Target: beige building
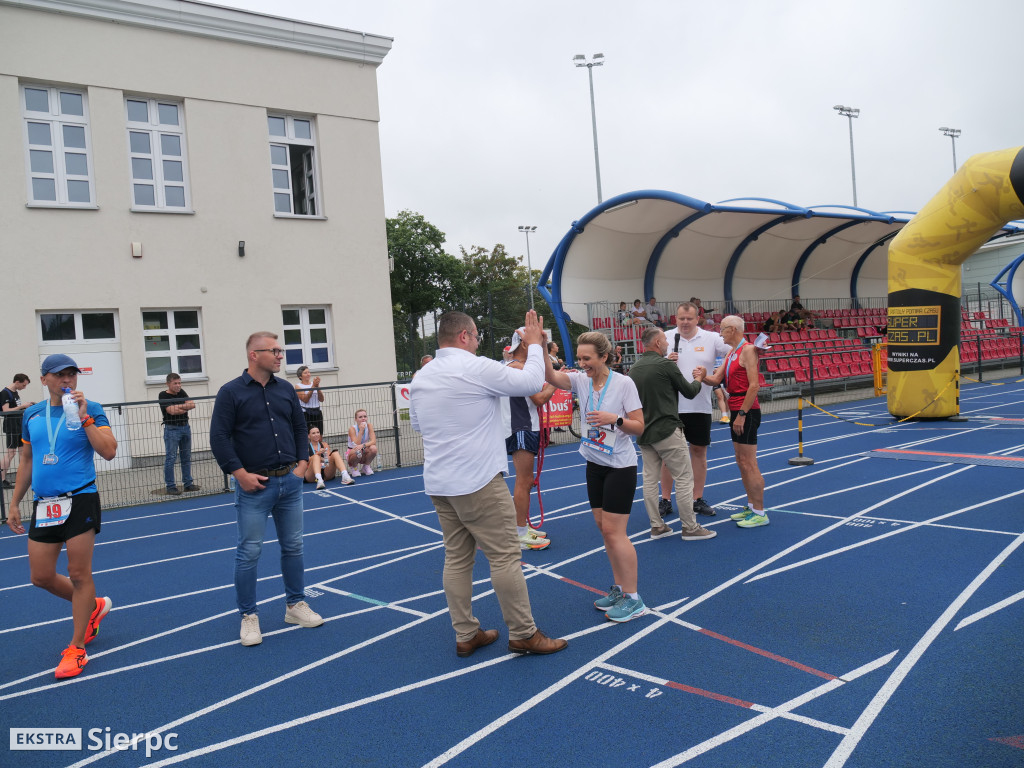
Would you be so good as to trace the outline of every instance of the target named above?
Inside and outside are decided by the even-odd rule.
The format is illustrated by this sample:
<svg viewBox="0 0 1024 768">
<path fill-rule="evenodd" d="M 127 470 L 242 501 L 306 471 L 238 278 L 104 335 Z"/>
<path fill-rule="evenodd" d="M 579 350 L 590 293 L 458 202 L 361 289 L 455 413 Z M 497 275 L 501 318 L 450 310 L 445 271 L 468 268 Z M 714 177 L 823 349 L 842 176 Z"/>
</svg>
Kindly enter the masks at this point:
<svg viewBox="0 0 1024 768">
<path fill-rule="evenodd" d="M 20 370 L 34 378 L 26 399 L 35 399 L 40 358 L 57 351 L 71 354 L 86 371 L 79 384 L 91 399 L 107 402 L 154 400 L 170 370 L 180 373 L 191 396 L 211 394 L 245 367 L 244 340 L 255 329 L 279 332 L 289 376 L 301 363 L 311 366 L 325 386 L 394 380 L 395 370 L 378 126 L 376 69 L 392 46 L 389 38 L 180 0 L 0 0 L 0 261 L 2 268 L 3 383 Z"/>
</svg>

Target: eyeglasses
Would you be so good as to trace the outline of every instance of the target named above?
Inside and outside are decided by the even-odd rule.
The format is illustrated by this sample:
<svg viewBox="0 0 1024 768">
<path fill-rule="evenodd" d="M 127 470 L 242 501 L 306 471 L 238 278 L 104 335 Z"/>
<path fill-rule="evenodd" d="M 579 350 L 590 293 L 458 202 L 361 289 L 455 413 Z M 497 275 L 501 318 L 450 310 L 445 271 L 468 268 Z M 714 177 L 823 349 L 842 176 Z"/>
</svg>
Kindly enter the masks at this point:
<svg viewBox="0 0 1024 768">
<path fill-rule="evenodd" d="M 479 340 L 479 334 L 478 332 L 474 332 L 466 331 L 467 335 L 471 336 L 474 340 Z"/>
<path fill-rule="evenodd" d="M 272 354 L 276 357 L 283 357 L 285 353 L 283 349 L 277 348 L 265 348 L 263 349 L 258 349 L 252 350 L 258 352 L 268 352 Z"/>
</svg>

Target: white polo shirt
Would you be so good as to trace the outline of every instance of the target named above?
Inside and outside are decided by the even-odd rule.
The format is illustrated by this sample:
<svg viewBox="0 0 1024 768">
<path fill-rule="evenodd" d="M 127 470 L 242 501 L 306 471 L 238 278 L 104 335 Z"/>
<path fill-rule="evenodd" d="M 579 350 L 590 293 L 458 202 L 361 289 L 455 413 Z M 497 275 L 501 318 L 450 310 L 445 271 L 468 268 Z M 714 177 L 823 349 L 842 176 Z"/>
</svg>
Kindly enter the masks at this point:
<svg viewBox="0 0 1024 768">
<path fill-rule="evenodd" d="M 508 472 L 501 411 L 501 398 L 512 396 L 527 397 L 541 391 L 545 378 L 544 348 L 540 345 L 529 345 L 527 359 L 522 370 L 508 367 L 496 361 L 474 355 L 465 350 L 453 347 L 438 349 L 434 361 L 420 370 L 410 386 L 410 416 L 412 427 L 421 433 L 424 447 L 424 485 L 426 494 L 436 496 L 461 496 L 480 490 L 498 474 Z"/>
<path fill-rule="evenodd" d="M 716 358 L 727 356 L 731 349 L 718 333 L 698 328 L 694 337 L 688 340 L 679 334 L 678 329 L 672 329 L 665 332 L 668 343 L 667 356 L 677 350 L 676 340 L 678 339 L 678 358 L 676 362 L 685 379 L 693 382 L 692 372 L 696 366 L 704 366 L 710 375 L 714 370 Z M 700 393 L 691 400 L 679 395 L 678 409 L 679 413 L 712 413 L 712 387 L 703 383 Z"/>
</svg>

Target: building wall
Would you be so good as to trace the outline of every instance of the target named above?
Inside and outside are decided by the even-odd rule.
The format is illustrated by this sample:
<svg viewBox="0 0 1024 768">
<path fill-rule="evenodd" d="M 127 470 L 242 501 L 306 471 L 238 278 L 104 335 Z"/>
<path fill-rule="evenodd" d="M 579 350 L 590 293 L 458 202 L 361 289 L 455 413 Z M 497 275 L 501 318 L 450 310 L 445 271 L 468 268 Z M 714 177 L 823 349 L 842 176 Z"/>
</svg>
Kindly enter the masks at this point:
<svg viewBox="0 0 1024 768">
<path fill-rule="evenodd" d="M 389 381 L 395 377 L 391 306 L 379 144 L 376 64 L 261 45 L 55 13 L 0 1 L 0 166 L 9 171 L 0 175 L 0 255 L 3 263 L 4 379 L 16 371 L 37 372 L 40 354 L 74 350 L 39 344 L 38 310 L 116 309 L 125 400 L 153 399 L 164 383 L 147 382 L 142 319 L 143 309 L 189 308 L 201 310 L 205 376 L 184 378 L 191 395 L 211 394 L 245 367 L 244 341 L 253 330 L 282 331 L 281 306 L 329 306 L 334 366 L 319 373 L 325 385 Z M 96 210 L 28 207 L 25 132 L 18 84 L 71 86 L 87 92 Z M 182 104 L 192 213 L 133 212 L 125 96 L 172 98 Z M 267 120 L 268 109 L 314 118 L 322 218 L 275 218 Z M 214 9 L 241 21 L 252 14 Z M 142 258 L 132 258 L 131 243 L 141 243 Z M 259 20 L 286 29 L 288 23 L 259 16 Z M 238 256 L 238 241 L 245 241 L 245 257 Z"/>
</svg>

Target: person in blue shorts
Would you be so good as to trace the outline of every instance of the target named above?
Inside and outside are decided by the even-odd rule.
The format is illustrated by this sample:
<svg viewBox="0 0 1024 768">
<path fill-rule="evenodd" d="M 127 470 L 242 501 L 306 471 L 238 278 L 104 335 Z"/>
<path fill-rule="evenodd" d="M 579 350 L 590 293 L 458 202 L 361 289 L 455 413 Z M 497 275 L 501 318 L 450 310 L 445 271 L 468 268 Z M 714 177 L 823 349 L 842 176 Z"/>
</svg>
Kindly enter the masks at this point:
<svg viewBox="0 0 1024 768">
<path fill-rule="evenodd" d="M 78 366 L 70 356 L 55 353 L 44 359 L 41 369 L 41 380 L 49 395 L 45 400 L 25 410 L 22 429 L 22 458 L 17 475 L 8 525 L 14 533 L 23 534 L 19 505 L 31 485 L 34 496 L 28 539 L 28 551 L 31 579 L 33 584 L 71 603 L 73 623 L 72 641 L 62 653 L 55 675 L 58 679 L 78 676 L 88 661 L 85 646 L 96 637 L 100 623 L 113 605 L 109 597 L 97 598 L 92 573 L 92 560 L 95 538 L 101 527 L 101 512 L 93 457 L 95 453 L 110 462 L 116 454 L 117 443 L 101 405 L 88 400 L 77 388 Z M 62 405 L 63 388 L 68 388 L 79 406 L 80 428 L 69 431 Z M 61 549 L 67 549 L 68 576 L 55 572 Z"/>
</svg>

